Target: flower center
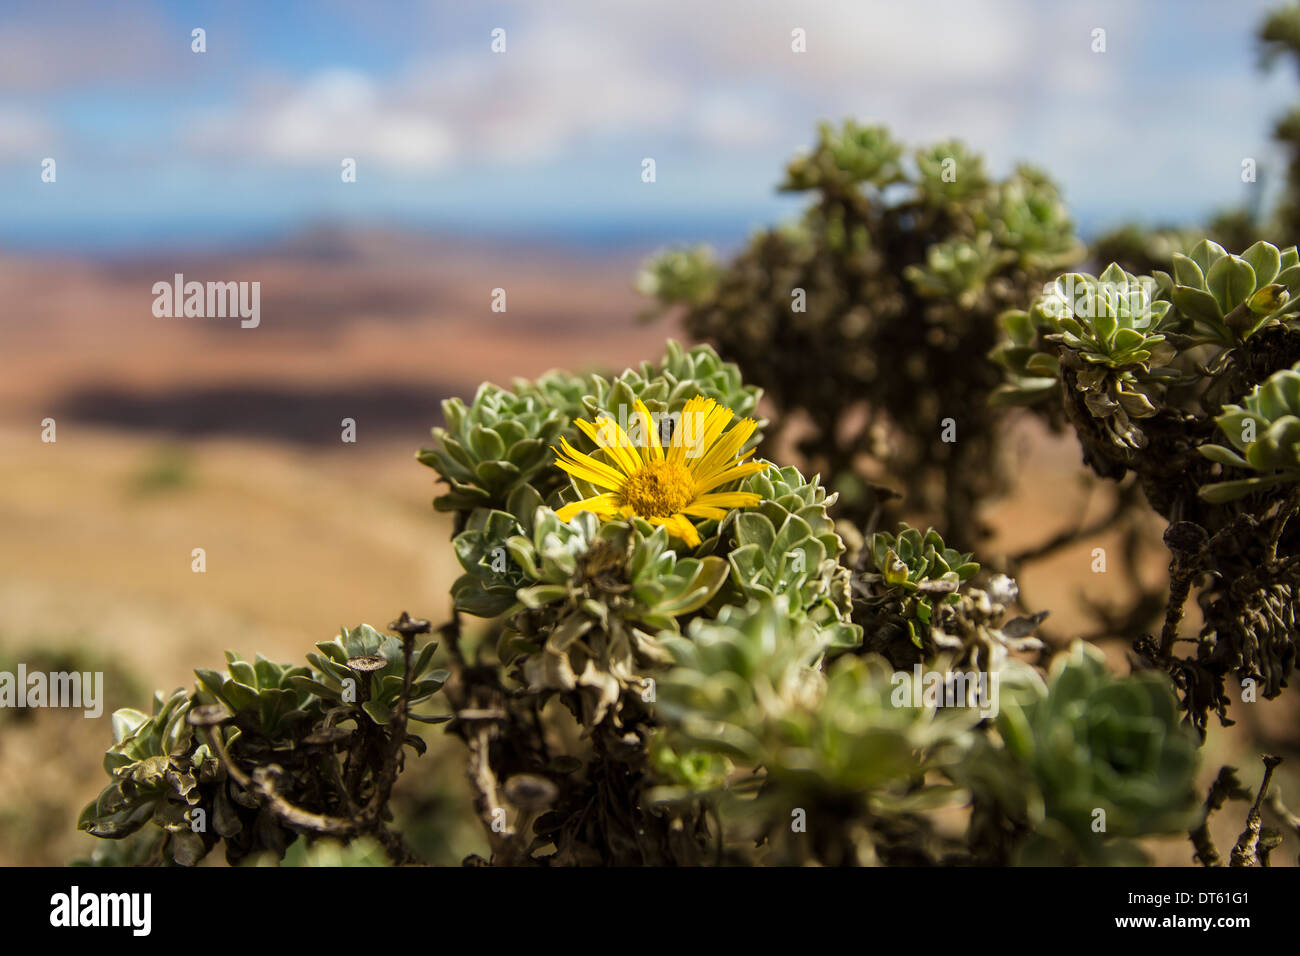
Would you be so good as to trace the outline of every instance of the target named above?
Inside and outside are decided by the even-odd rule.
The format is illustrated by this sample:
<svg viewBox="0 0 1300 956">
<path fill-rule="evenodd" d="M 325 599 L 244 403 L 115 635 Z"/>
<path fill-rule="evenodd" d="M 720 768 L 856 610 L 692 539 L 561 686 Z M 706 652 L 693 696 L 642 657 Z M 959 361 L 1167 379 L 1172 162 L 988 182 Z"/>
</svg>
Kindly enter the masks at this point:
<svg viewBox="0 0 1300 956">
<path fill-rule="evenodd" d="M 621 491 L 621 504 L 632 508 L 635 513 L 643 517 L 668 517 L 679 512 L 694 499 L 694 481 L 689 471 L 682 465 L 665 461 L 653 461 L 628 476 Z"/>
</svg>

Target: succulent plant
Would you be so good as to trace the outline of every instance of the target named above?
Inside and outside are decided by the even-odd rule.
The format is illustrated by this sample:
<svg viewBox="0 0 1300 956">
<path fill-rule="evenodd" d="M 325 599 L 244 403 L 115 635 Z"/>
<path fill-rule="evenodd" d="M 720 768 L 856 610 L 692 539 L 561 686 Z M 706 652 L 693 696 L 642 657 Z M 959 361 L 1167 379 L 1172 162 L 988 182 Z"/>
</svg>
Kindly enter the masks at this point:
<svg viewBox="0 0 1300 956">
<path fill-rule="evenodd" d="M 308 653 L 307 658 L 317 671 L 312 675 L 295 674 L 287 680 L 300 691 L 314 693 L 329 706 L 359 705 L 376 724 L 383 726 L 391 722 L 403 691 L 405 667 L 403 642 L 397 637 L 380 633 L 368 625 L 363 624 L 351 629 L 343 628 L 334 640 L 316 643 L 317 653 Z M 408 701 L 411 706 L 427 701 L 442 687 L 448 672 L 432 668 L 432 658 L 438 644 L 430 641 L 412 658 L 411 687 Z M 437 723 L 450 719 L 446 716 L 416 714 L 410 711 L 407 716 L 411 719 L 427 723 Z"/>
<path fill-rule="evenodd" d="M 1187 321 L 1194 341 L 1213 343 L 1224 348 L 1232 348 L 1266 326 L 1292 318 L 1300 303 L 1292 298 L 1300 288 L 1300 254 L 1294 246 L 1280 250 L 1269 242 L 1257 241 L 1239 256 L 1229 254 L 1217 243 L 1204 238 L 1185 255 L 1175 253 L 1172 257 L 1172 273 L 1157 271 L 1156 276 L 1163 292 Z"/>
<path fill-rule="evenodd" d="M 281 665 L 258 654 L 254 663 L 249 663 L 232 651 L 226 651 L 228 672 L 224 674 L 208 669 L 196 669 L 195 673 L 201 687 L 233 715 L 240 730 L 258 733 L 267 738 L 276 738 L 291 734 L 296 727 L 316 716 L 310 711 L 311 691 L 300 686 L 294 678 L 310 678 L 311 671 L 309 667 Z"/>
<path fill-rule="evenodd" d="M 518 395 L 506 389 L 484 383 L 468 407 L 457 397 L 442 402 L 446 426 L 432 429 L 439 447 L 421 450 L 417 457 L 422 464 L 435 468 L 451 490 L 435 499 L 434 505 L 439 511 L 468 510 L 477 507 L 501 507 L 512 490 L 527 482 L 548 466 L 551 456 L 550 447 L 569 424 L 563 410 L 544 403 L 537 394 Z"/>
<path fill-rule="evenodd" d="M 534 380 L 516 378 L 511 386 L 517 395 L 534 398 L 545 407 L 559 411 L 565 424 L 564 434 L 572 440 L 575 436 L 570 423 L 586 412 L 586 399 L 590 396 L 603 394 L 608 388 L 608 381 L 602 376 L 595 373 L 580 374 L 559 370 L 550 370 Z"/>
<path fill-rule="evenodd" d="M 78 827 L 100 837 L 124 840 L 151 823 L 158 828 L 115 858 L 194 865 L 223 840 L 227 862 L 281 857 L 299 835 L 338 809 L 340 800 L 358 803 L 379 788 L 380 750 L 395 756 L 401 749 L 385 736 L 404 687 L 404 641 L 361 625 L 317 646 L 319 653 L 307 655 L 312 667 L 279 664 L 258 655 L 252 663 L 227 650 L 227 671 L 197 669 L 195 690 L 155 694 L 152 715 L 125 708 L 113 714 L 114 743 L 105 754 L 104 767 L 112 782 L 81 812 Z M 441 687 L 447 673 L 430 668 L 434 643 L 413 656 L 409 704 L 425 701 Z M 341 797 L 342 775 L 333 751 L 348 743 L 348 778 L 353 789 Z M 401 742 L 423 752 L 424 740 L 408 733 Z M 407 713 L 408 718 L 433 724 L 450 718 Z M 278 803 L 268 800 L 263 786 L 273 786 Z M 339 725 L 350 717 L 357 723 L 355 731 Z M 394 626 L 411 623 L 405 614 Z M 295 807 L 287 817 L 282 807 Z"/>
<path fill-rule="evenodd" d="M 658 761 L 673 781 L 655 795 L 677 798 L 695 788 L 709 788 L 726 815 L 768 837 L 778 862 L 794 862 L 818 846 L 824 862 L 871 862 L 883 837 L 868 822 L 962 800 L 961 791 L 937 781 L 921 783 L 927 771 L 952 766 L 974 742 L 971 729 L 981 718 L 973 708 L 933 706 L 933 700 L 914 707 L 911 672 L 896 673 L 881 657 L 842 656 L 823 671 L 821 663 L 834 640 L 813 622 L 792 613 L 784 597 L 726 606 L 715 620 L 693 620 L 686 636 L 663 635 L 677 665 L 661 678 L 656 709 L 670 729 L 654 743 L 671 753 Z M 825 840 L 803 841 L 783 836 L 794 808 L 800 808 L 848 845 L 830 848 Z M 731 764 L 755 776 L 726 779 L 725 770 Z"/>
<path fill-rule="evenodd" d="M 498 640 L 498 657 L 504 665 L 519 665 L 526 685 L 533 691 L 578 691 L 588 726 L 599 724 L 609 713 L 618 718 L 621 694 L 643 692 L 646 676 L 669 659 L 655 637 L 661 629 L 676 629 L 678 618 L 699 611 L 713 596 L 726 578 L 727 566 L 721 557 L 680 557 L 670 548 L 668 532 L 639 520 L 601 522 L 593 512 L 581 512 L 566 524 L 544 507 L 537 512 L 531 535 L 514 534 L 503 542 L 524 580 Z"/>
<path fill-rule="evenodd" d="M 818 476 L 806 481 L 794 466 L 772 467 L 743 480 L 739 489 L 760 495 L 760 503 L 753 508 L 732 513 L 720 528 L 720 533 L 733 535 L 736 546 L 726 555 L 731 568 L 732 603 L 744 603 L 753 597 L 787 595 L 792 609 L 812 616 L 814 620 L 833 634 L 834 647 L 855 647 L 861 642 L 861 629 L 851 623 L 850 571 L 840 561 L 846 548 L 826 510 L 836 501 L 820 484 Z"/>
<path fill-rule="evenodd" d="M 1171 303 L 1156 298 L 1156 279 L 1128 274 L 1113 262 L 1100 276 L 1072 273 L 1059 277 L 1027 311 L 1008 311 L 999 318 L 1007 338 L 990 354 L 1004 368 L 1006 381 L 991 397 L 995 404 L 1033 404 L 1050 395 L 1063 377 L 1073 384 L 1089 413 L 1102 421 L 1111 442 L 1122 448 L 1142 448 L 1147 438 L 1133 420 L 1155 416 L 1166 385 L 1184 380 L 1184 375 L 1170 366 L 1177 352 L 1167 338 Z"/>
<path fill-rule="evenodd" d="M 1037 313 L 1046 317 L 1053 330 L 1047 337 L 1076 354 L 1083 363 L 1115 369 L 1137 368 L 1143 371 L 1166 366 L 1176 351 L 1160 332 L 1171 303 L 1153 298 L 1157 292 L 1155 279 L 1130 275 L 1113 263 L 1098 276 L 1076 273 L 1062 275 L 1036 305 Z"/>
<path fill-rule="evenodd" d="M 1052 329 L 1049 318 L 1043 313 L 1040 302 L 1036 302 L 1030 310 L 1009 310 L 998 316 L 1004 339 L 990 352 L 990 358 L 1004 369 L 1004 382 L 991 394 L 990 403 L 996 405 L 1032 405 L 1042 401 L 1058 391 L 1060 382 L 1060 363 L 1055 353 L 1057 349 L 1045 339 Z"/>
<path fill-rule="evenodd" d="M 1002 182 L 987 176 L 981 159 L 957 143 L 942 142 L 906 155 L 882 128 L 864 128 L 849 122 L 838 128 L 821 125 L 814 151 L 793 161 L 784 188 L 811 191 L 809 206 L 797 220 L 761 231 L 730 261 L 713 270 L 708 292 L 686 299 L 658 286 L 660 305 L 681 305 L 682 320 L 691 336 L 715 344 L 723 358 L 737 362 L 747 381 L 760 385 L 782 418 L 808 422 L 797 448 L 840 496 L 837 517 L 863 525 L 881 506 L 935 517 L 953 536 L 970 535 L 971 545 L 983 534 L 974 504 L 1005 487 L 1007 474 L 993 450 L 995 411 L 988 406 L 989 393 L 1000 383 L 996 368 L 970 358 L 985 355 L 997 342 L 996 317 L 1006 309 L 1026 306 L 1052 270 L 1065 266 L 1082 251 L 1056 189 L 1044 175 L 1024 166 Z M 905 494 L 894 505 L 860 467 L 867 456 L 883 464 L 882 482 L 896 481 Z M 959 423 L 962 440 L 936 445 L 931 436 L 949 419 Z"/>
<path fill-rule="evenodd" d="M 537 514 L 531 536 L 515 535 L 506 541 L 507 549 L 529 583 L 516 594 L 523 607 L 534 609 L 557 602 L 568 607 L 594 601 L 628 613 L 628 620 L 655 630 L 673 626 L 674 619 L 702 607 L 722 583 L 726 569 L 722 559 L 682 557 L 668 547 L 669 537 L 665 528 L 654 528 L 639 519 L 603 522 L 590 512 L 582 512 L 566 524 L 547 508 Z"/>
<path fill-rule="evenodd" d="M 105 754 L 104 767 L 113 780 L 81 813 L 77 827 L 95 836 L 118 840 L 132 836 L 152 822 L 162 846 L 149 851 L 151 858 L 163 858 L 184 866 L 198 864 L 220 837 L 227 840 L 227 858 L 234 863 L 250 852 L 264 850 L 280 853 L 295 836 L 259 809 L 258 804 L 226 775 L 207 743 L 200 743 L 190 720 L 191 712 L 211 701 L 211 695 L 191 694 L 179 688 L 167 697 L 155 692 L 152 716 L 129 708 L 113 713 L 114 744 Z M 240 739 L 239 725 L 214 729 L 231 747 Z M 259 701 L 252 701 L 242 725 L 250 726 L 264 710 Z"/>
<path fill-rule="evenodd" d="M 192 704 L 190 694 L 178 689 L 169 696 L 155 693 L 151 715 L 132 709 L 120 709 L 113 714 L 112 723 L 114 743 L 105 754 L 103 767 L 113 780 L 81 814 L 77 827 L 96 836 L 120 840 L 138 830 L 169 803 L 188 809 L 200 803 L 198 782 L 189 759 L 193 746 L 193 730 L 185 718 Z"/>
<path fill-rule="evenodd" d="M 516 591 L 528 583 L 519 566 L 510 560 L 506 542 L 513 536 L 531 531 L 533 518 L 542 503 L 540 495 L 528 484 L 514 491 L 507 503 L 507 511 L 477 509 L 469 515 L 465 529 L 452 540 L 457 558 L 465 572 L 453 583 L 451 591 L 456 610 L 487 618 L 502 614 L 517 604 Z"/>
<path fill-rule="evenodd" d="M 1276 372 L 1265 382 L 1255 387 L 1243 400 L 1243 405 L 1227 405 L 1215 420 L 1232 447 L 1215 444 L 1203 444 L 1197 449 L 1203 456 L 1224 466 L 1252 470 L 1261 474 L 1251 477 L 1212 483 L 1201 487 L 1200 495 L 1208 501 L 1221 503 L 1281 484 L 1289 484 L 1300 480 L 1300 364 L 1292 368 Z"/>
<path fill-rule="evenodd" d="M 704 245 L 691 248 L 669 249 L 657 256 L 639 273 L 636 283 L 637 290 L 650 299 L 665 303 L 677 303 L 694 304 L 702 301 L 712 294 L 717 282 L 719 268 L 711 250 Z M 653 317 L 657 310 L 646 317 Z"/>
<path fill-rule="evenodd" d="M 1055 388 L 1062 363 L 1089 374 L 1089 379 L 1112 377 L 1128 386 L 1126 392 L 1138 392 L 1148 380 L 1161 381 L 1174 377 L 1165 370 L 1176 353 L 1162 330 L 1171 304 L 1151 298 L 1156 290 L 1155 279 L 1130 275 L 1113 263 L 1098 277 L 1076 273 L 1062 275 L 1026 310 L 1008 310 L 998 318 L 1006 337 L 994 350 L 991 356 L 1010 373 L 1011 388 L 1004 386 L 994 398 L 1001 404 L 1028 404 Z M 1150 414 L 1150 401 L 1132 401 L 1131 413 L 1140 417 Z"/>
<path fill-rule="evenodd" d="M 619 421 L 628 419 L 637 400 L 643 401 L 653 415 L 679 413 L 688 401 L 697 396 L 708 398 L 731 410 L 739 417 L 751 417 L 763 392 L 760 388 L 745 385 L 736 364 L 722 361 L 712 347 L 705 345 L 686 350 L 674 341 L 668 341 L 664 358 L 657 364 L 646 362 L 636 369 L 629 369 L 607 383 L 603 381 L 601 390 L 584 398 L 584 411 L 588 416 L 606 412 Z"/>
<path fill-rule="evenodd" d="M 960 239 L 936 244 L 927 249 L 925 266 L 913 265 L 906 268 L 903 273 L 914 285 L 919 295 L 926 297 L 946 297 L 954 300 L 964 308 L 970 307 L 982 292 L 987 281 L 1008 262 L 1016 260 L 1016 253 L 1008 249 L 994 249 L 992 233 L 982 232 L 973 240 Z"/>
<path fill-rule="evenodd" d="M 1034 271 L 1057 269 L 1081 259 L 1084 251 L 1081 243 L 1075 238 L 1068 210 L 1056 186 L 1044 172 L 1022 163 L 1010 178 L 997 186 L 995 198 L 988 211 L 976 213 L 980 228 L 988 229 L 998 246 L 1015 254 L 1020 265 Z"/>
<path fill-rule="evenodd" d="M 1048 683 L 1031 694 L 1004 694 L 998 724 L 1008 750 L 1029 770 L 1041 802 L 1035 811 L 1036 838 L 1026 849 L 1026 862 L 1062 857 L 1104 862 L 1122 850 L 1106 841 L 1187 829 L 1199 802 L 1194 788 L 1198 759 L 1196 734 L 1180 722 L 1177 701 L 1167 677 L 1149 670 L 1118 678 L 1108 673 L 1101 652 L 1083 642 L 1076 642 L 1053 662 Z"/>
<path fill-rule="evenodd" d="M 577 417 L 603 412 L 626 421 L 639 399 L 657 416 L 679 412 L 688 400 L 698 395 L 712 398 L 742 416 L 754 411 L 762 389 L 744 385 L 735 365 L 721 361 L 707 344 L 687 350 L 670 341 L 660 364 L 647 362 L 612 379 L 593 373 L 578 375 L 553 370 L 533 381 L 517 379 L 511 391 L 485 382 L 468 407 L 457 397 L 443 402 L 445 426 L 432 429 L 438 447 L 422 449 L 416 458 L 436 471 L 451 488 L 434 500 L 436 510 L 468 513 L 477 508 L 504 509 L 513 492 L 529 484 L 544 500 L 569 483 L 563 474 L 549 467 L 554 459 L 550 449 L 563 437 L 583 449 L 591 447 L 572 423 Z"/>
<path fill-rule="evenodd" d="M 850 119 L 838 128 L 829 123 L 819 123 L 817 144 L 811 153 L 797 157 L 789 163 L 781 190 L 799 191 L 817 188 L 846 188 L 855 184 L 864 183 L 883 188 L 904 178 L 899 160 L 902 154 L 902 145 L 893 140 L 885 126 L 861 126 Z"/>
<path fill-rule="evenodd" d="M 979 571 L 979 564 L 971 560 L 972 555 L 948 548 L 939 534 L 931 528 L 923 532 L 903 524 L 897 534 L 878 532 L 869 539 L 867 553 L 873 570 L 862 576 L 864 582 L 877 584 L 888 599 L 897 594 L 912 642 L 920 648 L 925 634 L 935 621 L 934 608 L 937 603 L 956 603 L 958 587 Z"/>
<path fill-rule="evenodd" d="M 958 140 L 948 140 L 916 151 L 915 159 L 918 170 L 918 192 L 923 202 L 933 205 L 957 204 L 984 195 L 991 184 L 984 167 L 983 157 L 970 151 Z"/>
</svg>

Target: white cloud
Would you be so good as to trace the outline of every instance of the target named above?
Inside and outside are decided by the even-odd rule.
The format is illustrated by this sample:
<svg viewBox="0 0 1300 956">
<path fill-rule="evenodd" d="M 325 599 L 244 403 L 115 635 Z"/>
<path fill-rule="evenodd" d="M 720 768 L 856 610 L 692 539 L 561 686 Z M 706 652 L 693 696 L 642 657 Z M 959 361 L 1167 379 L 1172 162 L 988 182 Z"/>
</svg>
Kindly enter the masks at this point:
<svg viewBox="0 0 1300 956">
<path fill-rule="evenodd" d="M 1015 0 L 737 0 L 592 3 L 586 0 L 502 6 L 492 22 L 477 11 L 437 4 L 439 37 L 450 38 L 447 52 L 423 54 L 382 78 L 351 71 L 321 71 L 287 87 L 260 87 L 235 106 L 199 118 L 189 144 L 283 164 L 317 164 L 341 155 L 363 157 L 388 166 L 422 172 L 572 162 L 578 184 L 593 168 L 585 156 L 624 150 L 637 157 L 684 146 L 719 168 L 762 165 L 775 178 L 786 153 L 811 140 L 817 119 L 851 117 L 888 124 L 905 141 L 916 143 L 954 135 L 965 139 L 1001 171 L 1020 158 L 1041 164 L 1064 182 L 1073 201 L 1103 209 L 1144 193 L 1157 203 L 1236 195 L 1219 167 L 1232 171 L 1179 102 L 1200 102 L 1193 115 L 1218 115 L 1214 138 L 1259 143 L 1272 110 L 1256 99 L 1251 110 L 1206 108 L 1229 98 L 1248 102 L 1259 87 L 1245 22 L 1237 26 L 1233 58 L 1198 67 L 1183 63 L 1167 81 L 1155 60 L 1179 54 L 1162 45 L 1160 26 L 1170 11 L 1113 0 L 1066 6 Z M 1215 26 L 1191 15 L 1180 36 L 1193 39 Z M 489 28 L 506 27 L 508 52 L 491 53 Z M 792 53 L 789 34 L 796 26 L 807 30 L 807 53 Z M 1108 52 L 1092 53 L 1092 30 L 1107 29 Z"/>
<path fill-rule="evenodd" d="M 688 112 L 691 92 L 680 80 L 649 68 L 633 47 L 572 25 L 548 25 L 509 46 L 506 54 L 492 54 L 484 41 L 482 50 L 416 61 L 384 84 L 359 72 L 334 70 L 317 73 L 295 88 L 261 92 L 238 107 L 201 115 L 187 141 L 202 151 L 230 151 L 290 164 L 315 163 L 336 155 L 363 155 L 389 166 L 436 170 L 452 164 L 525 163 L 553 158 L 590 137 L 670 127 Z"/>
<path fill-rule="evenodd" d="M 452 134 L 435 118 L 391 101 L 368 76 L 353 71 L 331 70 L 314 75 L 298 88 L 278 95 L 267 95 L 242 109 L 219 111 L 197 119 L 190 136 L 191 144 L 205 151 L 250 153 L 287 164 L 309 164 L 326 162 L 343 157 L 365 158 L 393 167 L 434 167 L 446 162 L 453 150 Z"/>
</svg>

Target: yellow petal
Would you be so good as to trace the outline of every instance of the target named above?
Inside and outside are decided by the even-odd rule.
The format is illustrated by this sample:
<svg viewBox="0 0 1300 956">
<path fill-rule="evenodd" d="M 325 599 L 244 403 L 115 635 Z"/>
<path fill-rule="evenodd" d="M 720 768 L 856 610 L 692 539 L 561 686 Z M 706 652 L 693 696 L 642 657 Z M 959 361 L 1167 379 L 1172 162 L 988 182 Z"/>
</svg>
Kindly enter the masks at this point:
<svg viewBox="0 0 1300 956">
<path fill-rule="evenodd" d="M 626 478 L 612 467 L 574 449 L 562 436 L 560 440 L 563 453 L 557 452 L 556 465 L 572 475 L 612 491 L 617 491 L 623 487 Z"/>
<path fill-rule="evenodd" d="M 686 458 L 690 467 L 697 468 L 734 416 L 734 411 L 712 402 L 702 421 L 698 425 L 698 434 L 690 436 L 693 440 L 686 450 Z"/>
<path fill-rule="evenodd" d="M 701 441 L 705 433 L 705 427 L 711 417 L 716 404 L 714 400 L 698 395 L 686 402 L 680 414 L 680 418 L 673 432 L 670 447 L 667 453 L 668 460 L 677 464 L 683 464 L 686 458 L 687 448 L 686 441 L 690 439 L 690 451 L 695 458 L 702 454 Z"/>
<path fill-rule="evenodd" d="M 729 509 L 751 507 L 757 505 L 762 498 L 757 494 L 750 492 L 736 492 L 732 491 L 700 495 L 692 502 L 692 506 L 700 506 L 724 509 Z"/>
<path fill-rule="evenodd" d="M 741 449 L 754 433 L 758 423 L 748 418 L 740 421 L 716 442 L 704 457 L 695 463 L 693 470 L 697 481 L 708 479 L 735 462 L 737 456 Z"/>
<path fill-rule="evenodd" d="M 575 425 L 594 442 L 609 453 L 620 470 L 627 474 L 633 474 L 641 465 L 639 458 L 631 449 L 630 440 L 613 419 L 602 417 L 594 424 L 580 419 L 575 421 Z"/>
<path fill-rule="evenodd" d="M 683 514 L 677 514 L 664 518 L 654 518 L 648 519 L 652 525 L 661 525 L 667 528 L 670 535 L 681 539 L 692 547 L 698 546 L 701 542 L 698 532 L 692 523 Z"/>
<path fill-rule="evenodd" d="M 683 513 L 689 516 L 717 520 L 721 520 L 726 517 L 727 511 L 722 508 L 713 506 L 700 504 L 697 502 L 689 505 L 685 508 Z"/>
<path fill-rule="evenodd" d="M 640 421 L 642 431 L 645 437 L 645 443 L 641 452 L 644 462 L 648 464 L 653 460 L 664 460 L 664 452 L 660 443 L 658 433 L 648 409 L 641 400 L 637 399 L 634 406 L 636 414 Z"/>
<path fill-rule="evenodd" d="M 697 500 L 708 492 L 715 488 L 739 479 L 765 470 L 768 466 L 767 462 L 753 461 L 751 462 L 741 462 L 721 470 L 703 480 L 697 477 L 695 487 Z"/>
<path fill-rule="evenodd" d="M 561 521 L 568 522 L 579 513 L 589 511 L 594 513 L 601 517 L 615 517 L 619 515 L 619 509 L 613 495 L 604 494 L 568 504 L 558 509 L 556 513 Z"/>
</svg>

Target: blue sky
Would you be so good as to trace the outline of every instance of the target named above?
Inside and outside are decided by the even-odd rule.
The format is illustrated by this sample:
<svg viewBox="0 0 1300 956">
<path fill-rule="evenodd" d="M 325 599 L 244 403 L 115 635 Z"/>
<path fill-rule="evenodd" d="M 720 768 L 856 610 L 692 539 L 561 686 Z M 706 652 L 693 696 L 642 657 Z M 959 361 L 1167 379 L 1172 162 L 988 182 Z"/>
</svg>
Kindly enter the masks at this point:
<svg viewBox="0 0 1300 956">
<path fill-rule="evenodd" d="M 1025 158 L 1057 176 L 1085 232 L 1124 220 L 1197 221 L 1214 209 L 1246 201 L 1280 171 L 1269 133 L 1275 116 L 1300 98 L 1300 83 L 1289 69 L 1260 73 L 1252 34 L 1269 0 L 1078 2 L 983 0 L 521 0 L 517 2 L 47 2 L 7 1 L 0 9 L 0 245 L 13 249 L 106 250 L 254 241 L 322 221 L 409 225 L 435 230 L 572 241 L 731 239 L 796 208 L 772 189 L 789 154 L 808 143 L 821 117 L 883 122 L 912 144 L 956 134 L 986 154 L 998 172 Z M 1243 157 L 1257 158 L 1263 181 L 1248 187 L 1239 177 Z M 658 182 L 640 182 L 641 159 L 656 158 Z M 342 158 L 357 159 L 358 182 L 340 182 Z M 207 53 L 192 53 L 190 30 L 207 30 Z M 39 181 L 44 157 L 57 161 L 57 183 Z M 807 53 L 791 52 L 791 30 L 807 32 Z M 491 52 L 491 30 L 506 30 L 506 53 Z M 1106 29 L 1106 53 L 1091 51 L 1095 28 Z"/>
</svg>

